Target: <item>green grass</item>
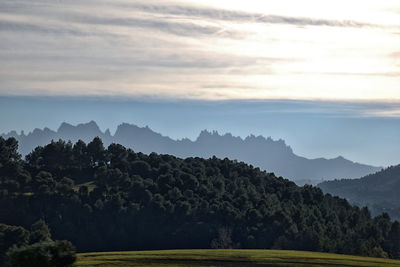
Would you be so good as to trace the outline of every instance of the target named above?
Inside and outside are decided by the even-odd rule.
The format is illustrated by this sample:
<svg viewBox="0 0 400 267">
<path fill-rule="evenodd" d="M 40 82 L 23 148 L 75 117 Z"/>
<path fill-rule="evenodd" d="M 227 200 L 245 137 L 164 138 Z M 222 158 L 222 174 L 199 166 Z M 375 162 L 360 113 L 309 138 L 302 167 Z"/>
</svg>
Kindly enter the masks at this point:
<svg viewBox="0 0 400 267">
<path fill-rule="evenodd" d="M 235 267 L 248 266 L 252 267 L 269 266 L 371 266 L 400 266 L 400 261 L 385 259 L 354 256 L 324 253 L 296 251 L 268 250 L 169 250 L 167 251 L 146 251 L 124 252 L 84 253 L 78 254 L 77 267 L 100 266 L 113 266 L 117 267 L 136 266 L 153 266 L 172 267 L 183 266 L 187 267 L 212 266 Z"/>
</svg>

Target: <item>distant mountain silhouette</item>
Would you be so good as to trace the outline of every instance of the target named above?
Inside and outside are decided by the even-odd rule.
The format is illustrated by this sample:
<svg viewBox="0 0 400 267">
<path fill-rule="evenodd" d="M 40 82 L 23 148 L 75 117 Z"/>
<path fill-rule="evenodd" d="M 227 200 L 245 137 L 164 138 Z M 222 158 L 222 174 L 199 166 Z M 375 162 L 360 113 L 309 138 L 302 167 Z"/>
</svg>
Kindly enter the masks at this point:
<svg viewBox="0 0 400 267">
<path fill-rule="evenodd" d="M 400 219 L 400 165 L 393 166 L 378 172 L 358 179 L 346 179 L 331 181 L 326 181 L 317 185 L 326 193 L 329 193 L 346 198 L 352 203 L 361 206 L 367 206 L 371 209 L 373 214 L 376 215 L 387 211 L 394 219 Z"/>
<path fill-rule="evenodd" d="M 318 158 L 314 159 L 309 159 L 294 154 L 290 146 L 286 145 L 285 141 L 251 135 L 244 139 L 227 134 L 221 135 L 216 132 L 202 131 L 194 142 L 188 139 L 174 140 L 153 131 L 148 127 L 139 127 L 135 125 L 124 123 L 119 126 L 113 136 L 108 129 L 103 133 L 95 122 L 91 122 L 74 126 L 64 122 L 56 132 L 46 128 L 42 130 L 36 129 L 27 135 L 13 131 L 1 136 L 6 137 L 14 137 L 19 141 L 21 154 L 25 155 L 29 153 L 37 146 L 43 146 L 51 141 L 60 139 L 75 142 L 80 139 L 86 142 L 90 141 L 98 135 L 106 145 L 114 142 L 144 153 L 149 153 L 153 152 L 165 154 L 171 154 L 183 158 L 196 156 L 206 158 L 214 156 L 221 158 L 228 158 L 246 162 L 265 170 L 295 181 L 300 184 L 309 183 L 324 180 L 331 180 L 337 178 L 357 178 L 378 171 L 380 168 L 352 162 L 342 157 L 331 159 Z"/>
</svg>

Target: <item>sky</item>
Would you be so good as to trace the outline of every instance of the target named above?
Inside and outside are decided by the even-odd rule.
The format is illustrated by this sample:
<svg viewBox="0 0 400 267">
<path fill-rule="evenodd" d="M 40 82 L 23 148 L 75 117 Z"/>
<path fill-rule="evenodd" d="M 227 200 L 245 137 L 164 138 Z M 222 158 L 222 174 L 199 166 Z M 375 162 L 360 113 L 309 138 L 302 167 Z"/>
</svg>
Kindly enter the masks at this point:
<svg viewBox="0 0 400 267">
<path fill-rule="evenodd" d="M 298 155 L 310 158 L 334 158 L 342 156 L 353 161 L 383 167 L 400 164 L 400 117 L 394 116 L 378 115 L 382 113 L 391 113 L 399 108 L 398 103 L 372 103 L 325 101 L 283 100 L 224 100 L 219 101 L 197 100 L 136 100 L 115 98 L 109 99 L 97 97 L 0 97 L 0 121 L 0 133 L 5 133 L 15 129 L 19 134 L 22 129 L 26 135 L 36 128 L 57 130 L 63 121 L 75 125 L 94 120 L 103 132 L 108 128 L 114 133 L 118 125 L 125 122 L 143 127 L 148 126 L 154 131 L 174 139 L 189 138 L 194 141 L 202 130 L 217 131 L 221 134 L 229 133 L 244 138 L 252 134 L 271 137 L 275 140 L 283 139 L 293 150 Z"/>
<path fill-rule="evenodd" d="M 239 1 L 227 0 L 187 0 L 183 1 L 129 0 L 0 0 L 0 133 L 15 130 L 28 132 L 36 128 L 49 127 L 56 130 L 63 120 L 74 124 L 96 120 L 101 128 L 115 130 L 119 123 L 126 122 L 143 126 L 148 125 L 154 130 L 175 138 L 195 138 L 202 129 L 210 129 L 245 137 L 251 133 L 285 139 L 297 154 L 309 157 L 334 157 L 341 155 L 356 161 L 382 166 L 400 163 L 400 122 L 400 0 L 326 0 L 278 1 L 256 0 Z"/>
<path fill-rule="evenodd" d="M 276 1 L 188 0 L 182 1 L 128 0 L 1 0 L 0 5 L 0 95 L 110 96 L 168 98 L 214 100 L 247 99 L 390 100 L 400 100 L 399 80 L 400 76 L 400 2 L 396 0 L 329 0 Z"/>
</svg>

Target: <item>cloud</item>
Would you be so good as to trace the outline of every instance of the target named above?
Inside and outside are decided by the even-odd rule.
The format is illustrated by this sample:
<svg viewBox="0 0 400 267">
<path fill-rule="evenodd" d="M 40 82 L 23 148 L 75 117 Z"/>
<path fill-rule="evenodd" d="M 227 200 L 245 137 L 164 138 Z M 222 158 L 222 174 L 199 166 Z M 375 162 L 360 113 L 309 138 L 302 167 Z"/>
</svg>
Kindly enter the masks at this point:
<svg viewBox="0 0 400 267">
<path fill-rule="evenodd" d="M 158 17 L 153 17 L 154 21 L 161 18 L 165 19 L 184 18 L 192 20 L 195 19 L 210 19 L 218 21 L 225 21 L 241 23 L 255 23 L 284 24 L 308 26 L 354 27 L 377 26 L 373 24 L 351 20 L 333 20 L 316 18 L 288 16 L 284 16 L 273 14 L 255 13 L 225 9 L 201 7 L 188 1 L 179 5 L 160 3 L 152 4 L 134 3 L 122 1 L 92 1 L 88 0 L 82 1 L 71 1 L 61 10 L 54 10 L 54 8 L 61 7 L 63 4 L 52 1 L 42 1 L 44 0 L 33 3 L 30 1 L 7 1 L 0 3 L 1 11 L 8 14 L 19 11 L 42 13 L 52 16 L 47 12 L 51 10 L 57 15 L 62 14 L 64 18 L 79 18 L 77 15 L 81 13 L 79 9 L 70 8 L 74 5 L 80 5 L 85 9 L 96 4 L 103 8 L 105 7 L 136 10 L 143 13 L 159 15 Z M 88 21 L 95 22 L 103 24 L 108 22 L 112 25 L 129 25 L 136 22 L 125 18 L 115 19 L 105 19 L 101 20 L 95 17 L 90 18 L 94 13 L 86 13 Z M 149 26 L 149 23 L 138 22 L 142 25 Z"/>
<path fill-rule="evenodd" d="M 389 56 L 391 58 L 400 58 L 400 51 L 395 51 L 397 52 L 390 53 Z"/>
<path fill-rule="evenodd" d="M 94 15 L 86 5 L 92 1 L 82 1 L 82 9 L 72 8 L 68 4 L 66 7 L 62 7 L 55 3 L 43 1 L 33 5 L 23 1 L 10 2 L 6 1 L 0 5 L 3 14 L 18 14 L 25 13 L 42 18 L 50 17 L 53 21 L 57 21 L 57 25 L 51 25 L 52 21 L 47 21 L 48 25 L 36 25 L 35 22 L 26 22 L 9 21 L 2 19 L 0 22 L 0 30 L 20 31 L 23 32 L 34 31 L 48 34 L 91 35 L 95 35 L 97 32 L 83 31 L 75 28 L 70 24 L 59 27 L 60 22 L 77 23 L 88 26 L 89 25 L 130 27 L 161 31 L 180 36 L 205 36 L 216 35 L 222 38 L 241 38 L 244 34 L 221 25 L 219 22 L 242 23 L 283 24 L 301 26 L 359 27 L 374 26 L 373 24 L 365 23 L 349 20 L 344 21 L 273 15 L 235 11 L 212 8 L 206 8 L 193 6 L 189 4 L 180 6 L 175 5 L 127 4 L 116 1 L 115 3 L 108 3 L 109 7 L 129 8 L 135 11 L 127 14 L 115 16 L 111 16 L 100 13 L 102 15 Z"/>
<path fill-rule="evenodd" d="M 205 18 L 209 19 L 236 22 L 258 23 L 277 24 L 286 24 L 302 26 L 320 26 L 343 27 L 366 27 L 375 26 L 377 25 L 349 20 L 333 20 L 319 19 L 300 17 L 295 17 L 263 14 L 259 13 L 255 13 L 243 12 L 219 9 L 213 9 L 197 7 L 166 5 L 149 5 L 133 4 L 131 5 L 124 5 L 124 6 L 151 13 L 168 15 L 183 16 L 193 18 Z"/>
<path fill-rule="evenodd" d="M 93 33 L 87 32 L 82 31 L 71 28 L 52 27 L 51 25 L 47 26 L 23 22 L 7 21 L 0 19 L 0 31 L 18 32 L 22 33 L 31 32 L 43 34 L 48 34 L 67 35 L 82 36 L 93 35 Z"/>
<path fill-rule="evenodd" d="M 220 27 L 211 26 L 205 25 L 199 25 L 192 23 L 182 22 L 178 22 L 154 19 L 138 18 L 105 18 L 101 17 L 87 16 L 82 21 L 77 21 L 89 24 L 102 25 L 107 25 L 129 27 L 141 28 L 150 29 L 167 32 L 172 34 L 184 36 L 211 35 L 216 34 L 222 30 Z"/>
<path fill-rule="evenodd" d="M 81 10 L 73 8 L 57 9 L 57 5 L 37 5 L 29 6 L 22 2 L 21 5 L 15 4 L 9 5 L 5 5 L 4 9 L 0 9 L 0 30 L 6 31 L 37 32 L 48 34 L 60 34 L 81 35 L 83 36 L 92 34 L 96 36 L 98 29 L 92 29 L 85 31 L 74 29 L 78 26 L 102 26 L 107 27 L 112 26 L 136 28 L 140 28 L 148 30 L 154 30 L 180 36 L 190 36 L 213 35 L 226 38 L 239 38 L 240 34 L 226 29 L 220 25 L 216 24 L 211 25 L 202 21 L 172 19 L 153 16 L 149 17 L 137 12 L 128 14 L 124 16 L 118 15 L 119 16 L 101 15 L 95 15 L 88 9 L 84 6 Z M 17 21 L 11 16 L 14 15 L 19 20 L 22 12 L 30 14 L 25 18 L 33 18 L 33 20 L 26 19 L 23 21 Z M 48 17 L 48 21 L 43 19 Z M 94 31 L 91 34 L 90 30 Z"/>
<path fill-rule="evenodd" d="M 314 72 L 315 75 L 323 75 L 342 76 L 359 76 L 374 77 L 372 76 L 381 77 L 400 77 L 400 72 Z M 308 73 L 305 72 L 296 72 L 293 74 L 298 74 L 303 75 Z"/>
<path fill-rule="evenodd" d="M 20 0 L 12 1 L 5 0 L 0 2 L 0 94 L 55 94 L 122 95 L 126 96 L 155 95 L 182 98 L 228 99 L 279 98 L 303 99 L 367 97 L 383 95 L 387 98 L 397 91 L 399 67 L 377 57 L 377 48 L 385 47 L 387 54 L 397 55 L 395 51 L 399 45 L 394 35 L 379 27 L 372 19 L 361 23 L 358 16 L 346 21 L 330 17 L 320 19 L 303 12 L 296 12 L 291 15 L 274 11 L 268 13 L 229 9 L 229 4 L 223 9 L 191 0 L 183 1 L 179 5 L 168 1 L 83 0 L 55 1 L 49 0 L 27 1 Z"/>
</svg>

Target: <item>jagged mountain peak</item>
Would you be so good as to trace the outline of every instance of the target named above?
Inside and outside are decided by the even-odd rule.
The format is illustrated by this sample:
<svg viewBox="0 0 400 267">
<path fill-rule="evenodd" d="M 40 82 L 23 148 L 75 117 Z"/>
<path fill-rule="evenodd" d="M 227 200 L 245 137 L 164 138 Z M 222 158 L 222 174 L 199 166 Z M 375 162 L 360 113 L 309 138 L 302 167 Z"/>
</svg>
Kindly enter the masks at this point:
<svg viewBox="0 0 400 267">
<path fill-rule="evenodd" d="M 260 135 L 257 136 L 252 134 L 248 136 L 245 138 L 243 138 L 239 136 L 235 136 L 230 133 L 221 134 L 217 131 L 213 130 L 212 132 L 206 129 L 201 131 L 197 139 L 195 140 L 201 140 L 211 138 L 221 138 L 230 139 L 238 141 L 241 141 L 245 143 L 256 142 L 274 143 L 277 144 L 285 146 L 283 147 L 288 147 L 283 139 L 274 140 L 270 137 L 265 138 L 264 136 Z"/>
<path fill-rule="evenodd" d="M 57 131 L 57 133 L 61 139 L 74 141 L 78 139 L 82 139 L 86 141 L 94 137 L 99 136 L 103 137 L 103 133 L 95 121 L 91 121 L 87 123 L 82 123 L 75 126 L 71 124 L 64 122 L 61 124 Z"/>
<path fill-rule="evenodd" d="M 124 134 L 124 132 L 128 132 L 133 133 L 131 132 L 138 133 L 144 133 L 162 135 L 155 132 L 147 126 L 143 127 L 140 127 L 134 124 L 124 123 L 120 123 L 122 124 L 118 125 L 115 135 Z"/>
<path fill-rule="evenodd" d="M 338 156 L 332 160 L 341 161 L 350 161 L 344 158 L 345 157 L 338 155 L 340 156 Z"/>
<path fill-rule="evenodd" d="M 62 132 L 68 130 L 72 128 L 74 128 L 76 127 L 66 122 L 62 122 L 62 123 L 59 127 L 57 131 L 58 132 Z"/>
<path fill-rule="evenodd" d="M 101 131 L 99 127 L 96 122 L 92 120 L 88 123 L 86 123 L 78 124 L 76 128 L 82 128 L 90 130 L 99 131 Z"/>
<path fill-rule="evenodd" d="M 205 129 L 201 131 L 197 139 L 209 138 L 210 137 L 216 136 L 220 136 L 218 132 L 219 131 L 210 131 L 206 129 Z"/>
<path fill-rule="evenodd" d="M 80 139 L 88 142 L 97 136 L 101 137 L 105 145 L 112 143 L 119 143 L 138 152 L 149 153 L 153 152 L 173 155 L 184 158 L 189 157 L 199 157 L 208 158 L 214 156 L 239 160 L 248 163 L 292 180 L 314 180 L 342 178 L 357 178 L 377 171 L 381 168 L 354 163 L 342 157 L 331 159 L 309 159 L 296 155 L 290 146 L 282 139 L 274 140 L 270 137 L 250 135 L 243 139 L 230 133 L 220 134 L 216 131 L 202 130 L 195 142 L 186 138 L 175 140 L 154 131 L 149 126 L 141 127 L 134 124 L 121 123 L 113 136 L 108 129 L 103 133 L 95 121 L 91 121 L 74 126 L 66 122 L 62 123 L 56 132 L 46 128 L 42 130 L 36 129 L 26 136 L 18 135 L 15 131 L 3 136 L 16 138 L 20 143 L 20 152 L 24 155 L 29 154 L 37 145 L 44 145 L 53 140 L 61 139 L 74 142 Z"/>
</svg>

